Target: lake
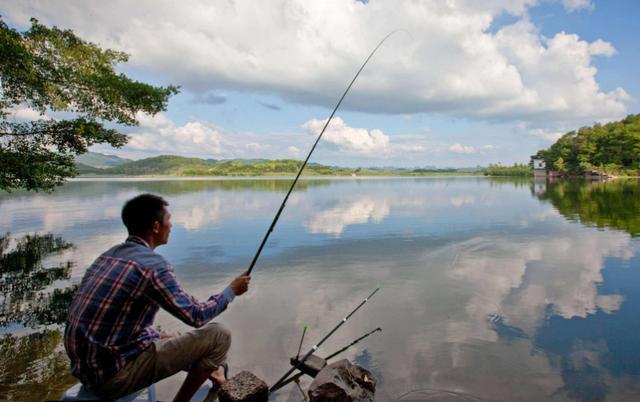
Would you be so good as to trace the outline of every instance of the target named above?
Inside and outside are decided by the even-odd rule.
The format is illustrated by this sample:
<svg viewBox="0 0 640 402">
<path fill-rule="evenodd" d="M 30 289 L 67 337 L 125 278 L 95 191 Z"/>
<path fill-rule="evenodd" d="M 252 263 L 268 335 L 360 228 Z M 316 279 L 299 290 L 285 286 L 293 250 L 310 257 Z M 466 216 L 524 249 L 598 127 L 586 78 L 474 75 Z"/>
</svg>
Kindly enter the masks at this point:
<svg viewBox="0 0 640 402">
<path fill-rule="evenodd" d="M 376 401 L 466 400 L 571 401 L 639 400 L 640 396 L 640 185 L 639 181 L 592 182 L 513 180 L 478 177 L 429 177 L 425 178 L 318 178 L 299 182 L 254 271 L 249 293 L 236 299 L 218 319 L 234 333 L 229 363 L 232 374 L 248 369 L 271 385 L 289 368 L 288 358 L 296 353 L 304 324 L 309 327 L 303 348 L 306 352 L 378 285 L 382 289 L 317 352 L 324 357 L 378 326 L 383 329 L 340 355 L 372 370 L 378 381 Z M 289 185 L 291 179 L 191 180 L 82 180 L 73 180 L 51 194 L 19 192 L 0 194 L 0 246 L 3 251 L 0 286 L 0 400 L 37 401 L 56 398 L 75 380 L 69 375 L 60 332 L 71 285 L 78 283 L 89 264 L 103 251 L 126 238 L 119 214 L 124 202 L 143 191 L 159 194 L 169 200 L 173 226 L 169 243 L 156 249 L 174 264 L 177 277 L 188 291 L 202 299 L 221 290 L 248 266 Z M 166 332 L 185 331 L 188 327 L 163 312 L 155 322 Z M 177 375 L 158 384 L 159 398 L 170 400 L 181 378 Z M 302 401 L 300 390 L 291 384 L 273 397 L 274 401 Z"/>
</svg>

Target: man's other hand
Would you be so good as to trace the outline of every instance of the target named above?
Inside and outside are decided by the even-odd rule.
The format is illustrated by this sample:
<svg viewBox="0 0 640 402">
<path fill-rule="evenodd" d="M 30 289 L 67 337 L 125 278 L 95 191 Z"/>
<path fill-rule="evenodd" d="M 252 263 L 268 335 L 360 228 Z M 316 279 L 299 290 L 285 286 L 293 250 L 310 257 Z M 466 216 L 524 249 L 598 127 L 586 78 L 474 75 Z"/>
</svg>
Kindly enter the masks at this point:
<svg viewBox="0 0 640 402">
<path fill-rule="evenodd" d="M 235 296 L 238 296 L 243 294 L 248 290 L 249 284 L 251 277 L 245 272 L 233 280 L 229 286 L 232 290 Z"/>
</svg>

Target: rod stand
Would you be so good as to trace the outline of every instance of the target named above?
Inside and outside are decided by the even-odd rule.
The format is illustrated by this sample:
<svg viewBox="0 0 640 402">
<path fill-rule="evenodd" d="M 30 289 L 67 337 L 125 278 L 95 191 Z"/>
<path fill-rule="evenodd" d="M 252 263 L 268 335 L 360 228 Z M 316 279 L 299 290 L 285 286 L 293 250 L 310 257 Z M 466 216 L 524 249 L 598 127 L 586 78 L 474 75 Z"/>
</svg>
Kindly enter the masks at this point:
<svg viewBox="0 0 640 402">
<path fill-rule="evenodd" d="M 313 354 L 304 361 L 300 362 L 297 357 L 292 357 L 290 360 L 291 365 L 296 368 L 303 373 L 315 378 L 318 373 L 327 365 L 327 361 L 324 359 L 314 354 Z"/>
</svg>

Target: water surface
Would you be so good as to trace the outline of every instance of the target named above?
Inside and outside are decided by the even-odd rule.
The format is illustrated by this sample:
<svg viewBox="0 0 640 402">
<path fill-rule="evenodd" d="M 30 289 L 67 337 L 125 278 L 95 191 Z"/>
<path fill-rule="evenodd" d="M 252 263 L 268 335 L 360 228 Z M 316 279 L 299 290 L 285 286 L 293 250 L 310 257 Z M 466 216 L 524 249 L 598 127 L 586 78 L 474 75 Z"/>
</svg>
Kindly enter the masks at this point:
<svg viewBox="0 0 640 402">
<path fill-rule="evenodd" d="M 341 355 L 369 368 L 378 378 L 377 400 L 579 400 L 583 401 L 632 400 L 640 398 L 640 267 L 640 187 L 637 181 L 600 183 L 497 180 L 477 177 L 449 178 L 305 179 L 293 194 L 254 272 L 250 292 L 236 299 L 219 319 L 234 332 L 229 364 L 233 373 L 247 368 L 271 384 L 288 369 L 288 357 L 295 354 L 303 325 L 310 326 L 304 348 L 308 349 L 379 284 L 381 289 L 317 354 L 326 356 L 379 325 L 382 330 Z M 68 375 L 58 327 L 66 289 L 79 282 L 88 265 L 100 253 L 127 236 L 118 216 L 123 202 L 144 191 L 163 195 L 169 202 L 174 224 L 169 244 L 156 249 L 175 264 L 176 273 L 185 288 L 201 299 L 221 290 L 248 265 L 288 187 L 289 180 L 168 180 L 72 181 L 52 194 L 16 193 L 0 195 L 0 226 L 5 233 L 4 255 L 23 243 L 32 245 L 27 275 L 2 262 L 2 319 L 0 353 L 3 360 L 14 355 L 13 362 L 0 369 L 0 400 L 41 400 L 55 397 L 74 380 Z M 189 329 L 174 318 L 162 312 L 156 323 L 169 332 Z M 178 375 L 159 384 L 160 399 L 170 399 L 180 380 Z M 279 401 L 300 401 L 300 391 L 291 385 L 272 398 Z"/>
</svg>

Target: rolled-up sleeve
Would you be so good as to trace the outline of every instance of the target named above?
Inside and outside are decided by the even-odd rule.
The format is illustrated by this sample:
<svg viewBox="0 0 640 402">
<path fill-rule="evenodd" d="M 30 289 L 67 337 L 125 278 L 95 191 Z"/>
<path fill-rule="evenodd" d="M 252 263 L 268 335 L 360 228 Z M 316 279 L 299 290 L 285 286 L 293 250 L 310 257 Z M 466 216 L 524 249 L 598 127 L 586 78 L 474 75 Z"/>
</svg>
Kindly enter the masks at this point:
<svg viewBox="0 0 640 402">
<path fill-rule="evenodd" d="M 229 303 L 233 300 L 234 294 L 230 288 L 226 288 L 222 293 L 211 296 L 206 302 L 201 302 L 191 295 L 185 292 L 176 279 L 170 264 L 165 266 L 156 267 L 151 271 L 150 280 L 150 290 L 149 294 L 150 298 L 157 302 L 160 306 L 174 316 L 190 326 L 200 327 L 224 311 Z"/>
</svg>

